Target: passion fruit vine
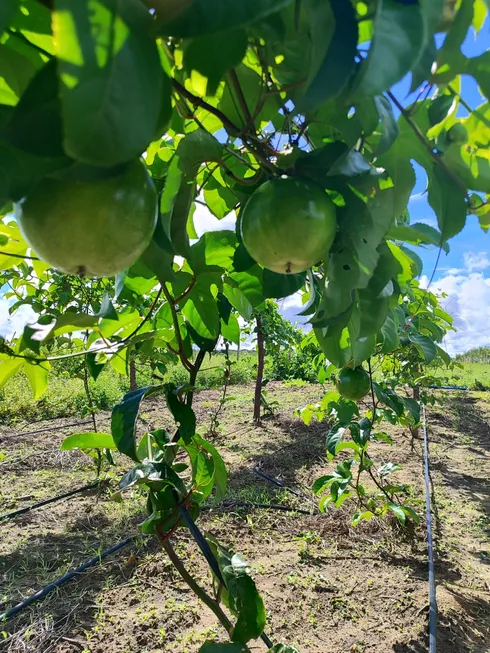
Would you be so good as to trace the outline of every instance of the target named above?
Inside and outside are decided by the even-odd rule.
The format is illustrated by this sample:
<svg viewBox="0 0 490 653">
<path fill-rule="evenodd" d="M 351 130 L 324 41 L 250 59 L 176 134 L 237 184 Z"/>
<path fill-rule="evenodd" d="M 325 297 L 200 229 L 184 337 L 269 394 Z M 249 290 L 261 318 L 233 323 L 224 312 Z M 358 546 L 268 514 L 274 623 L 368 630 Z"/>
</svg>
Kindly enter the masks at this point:
<svg viewBox="0 0 490 653">
<path fill-rule="evenodd" d="M 130 267 L 146 249 L 153 235 L 157 218 L 157 196 L 155 188 L 142 162 L 135 160 L 117 174 L 75 179 L 44 178 L 16 207 L 16 217 L 22 234 L 37 256 L 52 266 L 68 274 L 83 276 L 110 277 Z"/>
<path fill-rule="evenodd" d="M 325 258 L 328 254 L 336 233 L 336 208 L 326 191 L 312 181 L 294 178 L 280 178 L 265 182 L 249 199 L 242 213 L 240 227 L 243 244 L 252 258 L 266 268 L 275 272 L 285 274 L 302 272 Z"/>
</svg>

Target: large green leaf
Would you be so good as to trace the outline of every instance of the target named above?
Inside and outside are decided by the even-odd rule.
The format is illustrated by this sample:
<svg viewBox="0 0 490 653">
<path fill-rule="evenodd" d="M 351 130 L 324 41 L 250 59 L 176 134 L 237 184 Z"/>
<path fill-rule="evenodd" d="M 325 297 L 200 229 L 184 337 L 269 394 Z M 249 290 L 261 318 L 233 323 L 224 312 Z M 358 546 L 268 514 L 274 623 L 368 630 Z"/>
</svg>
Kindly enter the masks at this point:
<svg viewBox="0 0 490 653">
<path fill-rule="evenodd" d="M 161 9 L 157 14 L 157 24 L 160 31 L 171 36 L 188 38 L 232 29 L 252 23 L 290 4 L 291 0 L 233 0 L 193 0 L 183 3 L 183 7 L 178 9 L 166 8 L 165 2 L 161 3 Z M 155 3 L 158 9 L 160 3 Z"/>
<path fill-rule="evenodd" d="M 4 32 L 6 28 L 9 24 L 11 20 L 18 10 L 20 6 L 20 0 L 2 0 L 2 3 L 0 5 L 0 34 Z"/>
<path fill-rule="evenodd" d="M 425 33 L 423 17 L 418 3 L 404 3 L 393 0 L 378 0 L 374 23 L 374 35 L 367 59 L 361 65 L 357 93 L 369 95 L 378 95 L 387 90 L 404 76 L 418 61 L 425 45 Z"/>
<path fill-rule="evenodd" d="M 326 55 L 316 75 L 308 86 L 304 95 L 298 98 L 299 106 L 308 110 L 314 109 L 324 102 L 339 95 L 347 85 L 356 67 L 355 57 L 357 53 L 358 25 L 354 9 L 351 3 L 346 0 L 330 0 L 330 4 L 333 15 L 335 26 Z M 325 34 L 319 34 L 315 36 L 320 40 L 325 41 Z"/>
<path fill-rule="evenodd" d="M 204 338 L 211 340 L 215 339 L 219 333 L 219 315 L 216 300 L 209 287 L 206 287 L 204 283 L 198 282 L 187 296 L 186 301 L 182 309 L 182 313 L 199 335 Z"/>
<path fill-rule="evenodd" d="M 414 223 L 410 225 L 401 225 L 393 226 L 389 231 L 387 237 L 396 240 L 403 241 L 417 245 L 424 244 L 431 244 L 439 247 L 441 244 L 445 252 L 449 252 L 449 245 L 443 241 L 441 233 L 431 226 L 424 223 Z"/>
<path fill-rule="evenodd" d="M 253 306 L 247 297 L 237 285 L 230 280 L 232 283 L 224 283 L 223 288 L 223 293 L 230 303 L 245 320 L 248 321 L 252 318 L 253 310 Z"/>
<path fill-rule="evenodd" d="M 70 450 L 78 448 L 82 450 L 93 449 L 118 449 L 111 434 L 102 432 L 87 432 L 83 433 L 77 433 L 66 437 L 61 444 L 61 450 Z"/>
<path fill-rule="evenodd" d="M 62 145 L 63 140 L 60 102 L 58 96 L 57 64 L 53 58 L 35 75 L 18 103 L 5 131 L 6 138 L 14 146 L 36 155 L 51 157 L 63 157 L 64 153 Z"/>
<path fill-rule="evenodd" d="M 233 313 L 229 318 L 228 322 L 226 323 L 222 319 L 221 326 L 221 334 L 223 338 L 238 345 L 240 342 L 240 327 L 236 316 Z"/>
<path fill-rule="evenodd" d="M 7 382 L 11 377 L 19 372 L 23 369 L 25 361 L 21 358 L 14 358 L 9 356 L 5 354 L 0 354 L 0 389 L 4 387 Z"/>
<path fill-rule="evenodd" d="M 111 424 L 111 430 L 113 439 L 118 450 L 138 463 L 137 452 L 136 439 L 137 419 L 139 414 L 141 402 L 144 398 L 162 391 L 163 386 L 148 386 L 127 393 L 123 398 L 121 402 L 114 407 L 112 411 Z"/>
<path fill-rule="evenodd" d="M 425 360 L 428 364 L 437 357 L 437 351 L 435 343 L 427 336 L 422 335 L 417 333 L 409 333 L 409 340 L 414 343 L 418 350 L 420 354 Z"/>
<path fill-rule="evenodd" d="M 37 401 L 44 393 L 48 388 L 48 376 L 51 366 L 49 362 L 33 363 L 26 361 L 23 371 L 27 376 L 33 395 L 34 400 Z"/>
<path fill-rule="evenodd" d="M 0 103 L 4 105 L 15 106 L 36 72 L 36 66 L 30 59 L 12 47 L 8 40 L 0 49 Z"/>
<path fill-rule="evenodd" d="M 311 322 L 316 326 L 326 326 L 325 321 L 346 311 L 353 301 L 352 293 L 354 289 L 365 288 L 374 272 L 379 258 L 378 245 L 388 230 L 393 218 L 393 190 L 390 188 L 374 193 L 366 203 L 353 193 L 345 192 L 347 205 L 337 210 L 339 232 L 331 251 L 325 290 L 315 315 Z"/>
<path fill-rule="evenodd" d="M 454 178 L 440 165 L 434 163 L 432 173 L 429 177 L 428 200 L 431 206 L 436 214 L 441 235 L 441 238 L 445 241 L 459 233 L 465 225 L 467 212 L 466 198 L 466 194 L 463 188 L 455 182 Z"/>
<path fill-rule="evenodd" d="M 53 29 L 56 47 L 64 129 L 64 146 L 67 153 L 77 160 L 96 165 L 112 166 L 132 159 L 140 155 L 155 135 L 160 114 L 163 75 L 156 43 L 150 35 L 151 16 L 139 0 L 94 0 L 90 3 L 67 0 L 56 0 L 53 15 Z"/>
</svg>

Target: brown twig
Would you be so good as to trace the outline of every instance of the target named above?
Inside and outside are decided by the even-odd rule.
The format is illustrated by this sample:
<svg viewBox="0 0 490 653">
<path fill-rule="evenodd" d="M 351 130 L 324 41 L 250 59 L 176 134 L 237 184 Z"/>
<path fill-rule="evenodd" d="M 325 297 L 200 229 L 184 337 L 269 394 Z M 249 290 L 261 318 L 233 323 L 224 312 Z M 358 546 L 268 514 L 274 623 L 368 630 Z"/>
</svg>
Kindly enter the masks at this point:
<svg viewBox="0 0 490 653">
<path fill-rule="evenodd" d="M 220 120 L 227 131 L 234 136 L 238 136 L 240 133 L 240 129 L 222 112 L 208 103 L 203 99 L 195 95 L 189 91 L 176 79 L 172 79 L 172 83 L 175 90 L 183 97 L 190 101 L 192 105 L 198 108 L 203 108 Z"/>
<path fill-rule="evenodd" d="M 171 312 L 173 324 L 178 345 L 178 355 L 184 367 L 190 372 L 192 372 L 194 365 L 185 357 L 183 342 L 182 337 L 179 326 L 178 321 L 177 313 L 175 309 L 175 301 L 170 294 L 167 288 L 165 283 L 162 283 L 162 289 L 163 293 L 169 305 Z"/>
<path fill-rule="evenodd" d="M 31 260 L 40 260 L 39 258 L 34 256 L 30 256 L 12 253 L 2 250 L 0 250 L 0 255 L 3 255 L 16 258 Z"/>
</svg>

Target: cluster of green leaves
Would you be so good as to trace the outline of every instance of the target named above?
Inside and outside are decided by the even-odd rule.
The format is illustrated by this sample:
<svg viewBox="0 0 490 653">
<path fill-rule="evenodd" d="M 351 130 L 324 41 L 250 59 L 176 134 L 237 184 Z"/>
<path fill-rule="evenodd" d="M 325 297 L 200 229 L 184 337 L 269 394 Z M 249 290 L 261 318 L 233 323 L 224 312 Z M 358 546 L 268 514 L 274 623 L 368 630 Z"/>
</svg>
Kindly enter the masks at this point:
<svg viewBox="0 0 490 653">
<path fill-rule="evenodd" d="M 414 429 L 420 425 L 420 402 L 407 394 L 412 389 L 431 382 L 430 366 L 450 364 L 450 357 L 439 345 L 447 331 L 452 329 L 452 317 L 442 310 L 435 294 L 420 288 L 418 282 L 412 281 L 406 292 L 404 300 L 392 313 L 393 342 L 397 343 L 397 348 L 387 354 L 383 343 L 379 343 L 375 355 L 369 359 L 371 390 L 365 401 L 368 407 L 361 418 L 358 404 L 344 398 L 337 392 L 327 392 L 320 402 L 298 409 L 297 413 L 307 425 L 314 417 L 319 421 L 330 419 L 331 424 L 326 436 L 327 455 L 331 461 L 341 454 L 341 460 L 332 472 L 317 479 L 313 487 L 314 492 L 321 496 L 319 507 L 324 512 L 330 504 L 338 508 L 348 499 L 356 501 L 357 509 L 352 518 L 353 524 L 392 512 L 403 525 L 408 518 L 418 523 L 418 515 L 405 501 L 410 493 L 410 488 L 393 480 L 392 474 L 400 470 L 400 464 L 385 462 L 377 467 L 370 448 L 371 443 L 393 444 L 393 438 L 382 429 L 382 423 L 397 424 Z M 321 355 L 319 378 L 322 382 L 335 375 L 335 366 L 326 365 Z M 430 398 L 423 391 L 419 397 L 425 404 Z M 363 481 L 364 476 L 369 486 Z"/>
</svg>

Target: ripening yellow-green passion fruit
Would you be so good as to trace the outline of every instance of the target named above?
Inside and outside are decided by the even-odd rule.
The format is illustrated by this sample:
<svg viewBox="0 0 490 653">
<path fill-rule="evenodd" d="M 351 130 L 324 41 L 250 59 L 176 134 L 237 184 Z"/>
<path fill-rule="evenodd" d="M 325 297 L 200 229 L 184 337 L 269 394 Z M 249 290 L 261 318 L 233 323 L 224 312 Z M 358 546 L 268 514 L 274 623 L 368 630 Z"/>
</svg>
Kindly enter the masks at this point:
<svg viewBox="0 0 490 653">
<path fill-rule="evenodd" d="M 136 159 L 116 175 L 93 178 L 67 179 L 45 178 L 22 200 L 16 206 L 16 218 L 24 238 L 38 257 L 50 265 L 68 274 L 98 277 L 110 277 L 128 268 L 139 258 L 151 240 L 157 220 L 157 196 L 155 187 L 142 162 Z"/>
<path fill-rule="evenodd" d="M 264 183 L 249 199 L 242 213 L 240 227 L 243 244 L 252 258 L 264 267 L 277 273 L 285 274 L 302 272 L 327 257 L 336 233 L 336 208 L 329 196 L 320 186 L 311 181 L 289 177 L 271 180 Z"/>
<path fill-rule="evenodd" d="M 342 397 L 355 401 L 362 399 L 370 390 L 370 378 L 368 374 L 361 366 L 354 368 L 343 368 L 338 374 L 336 382 L 336 389 Z"/>
</svg>

